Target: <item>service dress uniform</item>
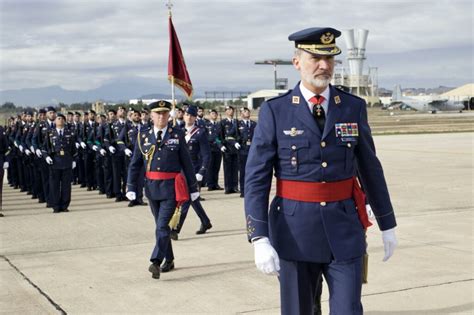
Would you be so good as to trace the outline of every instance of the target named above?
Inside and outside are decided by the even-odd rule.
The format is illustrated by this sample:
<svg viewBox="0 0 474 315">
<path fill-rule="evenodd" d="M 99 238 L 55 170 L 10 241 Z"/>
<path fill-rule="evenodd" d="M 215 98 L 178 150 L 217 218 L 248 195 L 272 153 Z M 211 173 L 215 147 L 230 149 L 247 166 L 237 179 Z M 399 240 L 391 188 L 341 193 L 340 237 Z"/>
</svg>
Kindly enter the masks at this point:
<svg viewBox="0 0 474 315">
<path fill-rule="evenodd" d="M 366 251 L 365 230 L 370 224 L 365 211 L 365 200 L 354 176 L 359 176 L 381 231 L 396 227 L 396 222 L 381 164 L 377 157 L 367 118 L 366 104 L 363 99 L 329 86 L 316 101 L 309 91 L 299 82 L 294 89 L 285 94 L 263 103 L 247 162 L 245 186 L 245 209 L 249 240 L 255 241 L 262 237 L 268 237 L 280 259 L 281 314 L 312 314 L 315 294 L 320 274 L 323 274 L 329 287 L 331 314 L 362 314 L 361 291 L 362 257 Z M 309 41 L 309 50 L 334 55 L 338 52 L 333 40 L 341 33 L 330 28 L 303 31 L 301 49 L 306 49 L 304 35 L 320 37 L 322 42 Z M 277 192 L 270 205 L 268 203 L 273 171 L 277 181 Z"/>
<path fill-rule="evenodd" d="M 221 146 L 222 148 L 222 142 L 220 138 L 221 134 L 221 127 L 220 123 L 216 121 L 208 120 L 206 126 L 208 137 L 208 141 L 210 145 L 210 159 L 206 182 L 209 190 L 217 190 L 221 189 L 218 183 L 219 173 L 221 165 L 222 159 Z"/>
<path fill-rule="evenodd" d="M 72 175 L 72 167 L 76 152 L 75 141 L 76 143 L 75 135 L 69 130 L 65 128 L 61 129 L 53 129 L 48 132 L 46 145 L 47 151 L 43 152 L 45 157 L 50 157 L 53 162 L 50 168 L 50 203 L 55 213 L 68 211 L 68 209 L 71 199 Z"/>
<path fill-rule="evenodd" d="M 206 174 L 210 158 L 210 148 L 205 128 L 198 127 L 198 124 L 188 129 L 184 128 L 185 132 L 185 138 L 192 161 L 195 174 L 199 174 L 204 178 Z M 212 227 L 210 220 L 203 207 L 199 198 L 194 201 L 189 200 L 182 205 L 181 210 L 181 214 L 179 223 L 176 232 L 179 233 L 183 226 L 190 206 L 192 206 L 199 218 L 201 222 L 200 228 L 197 232 L 197 234 L 202 234 Z M 193 106 L 189 106 L 186 111 L 196 116 L 196 111 Z"/>
<path fill-rule="evenodd" d="M 241 196 L 243 197 L 245 193 L 245 169 L 247 161 L 248 154 L 250 149 L 255 128 L 257 124 L 255 121 L 241 119 L 243 120 L 239 120 L 238 126 L 239 130 L 239 143 L 241 147 L 239 150 L 239 159 L 240 181 L 240 188 Z"/>
<path fill-rule="evenodd" d="M 221 136 L 222 144 L 225 146 L 226 150 L 223 154 L 225 193 L 234 193 L 238 192 L 238 173 L 239 169 L 238 160 L 238 150 L 235 146 L 239 139 L 238 136 L 238 126 L 237 119 L 223 118 L 220 123 L 221 125 Z"/>
<path fill-rule="evenodd" d="M 150 258 L 153 266 L 160 265 L 164 259 L 168 261 L 173 261 L 174 257 L 171 244 L 169 223 L 177 206 L 177 200 L 181 203 L 189 199 L 189 193 L 199 192 L 193 166 L 182 130 L 167 126 L 160 130 L 155 130 L 154 125 L 149 128 L 141 130 L 137 139 L 129 166 L 127 187 L 129 192 L 136 192 L 138 177 L 142 175 L 142 168 L 145 167 L 145 193 L 155 220 L 156 227 L 155 232 L 156 242 Z M 164 101 L 159 101 L 148 105 L 151 111 L 171 110 L 171 103 Z M 183 199 L 182 185 L 188 188 L 187 196 Z"/>
</svg>

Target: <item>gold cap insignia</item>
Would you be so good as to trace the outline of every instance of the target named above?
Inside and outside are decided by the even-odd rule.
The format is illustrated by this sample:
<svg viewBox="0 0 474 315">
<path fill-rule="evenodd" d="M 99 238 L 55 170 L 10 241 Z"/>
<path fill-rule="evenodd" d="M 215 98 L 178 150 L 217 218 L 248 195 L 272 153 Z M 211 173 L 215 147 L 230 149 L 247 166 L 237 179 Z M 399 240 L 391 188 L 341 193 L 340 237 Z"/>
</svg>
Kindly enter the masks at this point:
<svg viewBox="0 0 474 315">
<path fill-rule="evenodd" d="M 332 33 L 328 32 L 324 34 L 323 34 L 320 39 L 322 44 L 330 44 L 334 39 L 334 35 Z"/>
<path fill-rule="evenodd" d="M 165 105 L 166 104 L 162 101 L 160 101 L 158 105 L 161 107 L 164 107 Z"/>
<path fill-rule="evenodd" d="M 335 103 L 337 104 L 341 103 L 341 102 L 340 98 L 337 94 L 334 98 Z"/>
<path fill-rule="evenodd" d="M 292 99 L 292 103 L 295 104 L 299 104 L 300 102 L 300 97 L 298 96 L 293 96 Z"/>
</svg>

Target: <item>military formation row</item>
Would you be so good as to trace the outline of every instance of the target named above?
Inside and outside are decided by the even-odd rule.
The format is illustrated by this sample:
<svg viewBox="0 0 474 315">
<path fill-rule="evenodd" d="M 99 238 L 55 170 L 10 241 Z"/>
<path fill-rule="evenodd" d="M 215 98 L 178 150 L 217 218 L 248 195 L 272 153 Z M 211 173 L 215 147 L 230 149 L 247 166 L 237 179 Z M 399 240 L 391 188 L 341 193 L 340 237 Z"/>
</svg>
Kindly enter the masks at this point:
<svg viewBox="0 0 474 315">
<path fill-rule="evenodd" d="M 38 115 L 28 111 L 10 119 L 8 125 L 1 130 L 0 155 L 5 162 L 3 166 L 8 169 L 8 183 L 14 188 L 26 193 L 57 212 L 67 212 L 71 197 L 71 185 L 79 185 L 89 191 L 98 190 L 99 195 L 104 195 L 108 198 L 115 198 L 116 202 L 127 201 L 126 195 L 127 172 L 138 134 L 144 128 L 149 128 L 152 124 L 147 107 L 140 111 L 119 107 L 117 111 L 111 109 L 105 114 L 98 115 L 92 110 L 83 114 L 70 112 L 66 115 L 56 113 L 54 106 L 39 110 Z M 210 109 L 208 118 L 204 118 L 204 108 L 184 104 L 183 108 L 177 108 L 170 123 L 186 131 L 185 113 L 192 112 L 195 118 L 196 131 L 187 138 L 189 150 L 199 168 L 197 175 L 201 186 L 207 186 L 209 191 L 224 189 L 226 194 L 239 192 L 244 196 L 245 165 L 256 123 L 250 120 L 250 111 L 246 108 L 241 109 L 241 119 L 234 118 L 234 107 L 226 106 L 226 118 L 219 120 L 217 111 Z M 140 176 L 137 198 L 129 202 L 129 206 L 144 205 L 143 196 L 144 176 Z M 218 181 L 222 158 L 224 166 L 225 189 L 220 187 Z M 241 179 L 239 191 L 239 174 Z"/>
</svg>

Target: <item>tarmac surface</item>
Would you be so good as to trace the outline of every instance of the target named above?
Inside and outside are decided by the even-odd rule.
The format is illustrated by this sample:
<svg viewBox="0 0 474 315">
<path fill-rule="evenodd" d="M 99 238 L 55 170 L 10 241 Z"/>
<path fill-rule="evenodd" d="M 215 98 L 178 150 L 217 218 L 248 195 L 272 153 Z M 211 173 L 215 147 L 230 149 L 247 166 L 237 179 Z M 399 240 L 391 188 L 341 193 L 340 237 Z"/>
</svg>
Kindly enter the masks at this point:
<svg viewBox="0 0 474 315">
<path fill-rule="evenodd" d="M 179 240 L 174 243 L 176 269 L 155 281 L 147 270 L 154 241 L 154 223 L 148 206 L 128 208 L 126 202 L 118 203 L 74 186 L 71 212 L 56 214 L 5 184 L 2 214 L 6 216 L 0 219 L 0 313 L 7 314 L 279 314 L 279 293 L 277 277 L 260 274 L 256 269 L 253 260 L 253 248 L 246 240 L 243 201 L 237 194 L 224 195 L 222 191 L 201 193 L 206 199 L 203 204 L 214 226 L 207 234 L 199 236 L 194 234 L 199 226 L 197 217 L 191 209 Z M 375 136 L 379 158 L 383 164 L 398 222 L 397 233 L 399 245 L 389 262 L 382 262 L 383 250 L 380 231 L 375 225 L 368 231 L 369 253 L 369 283 L 363 286 L 363 300 L 365 314 L 379 315 L 412 314 L 474 314 L 473 237 L 473 163 L 474 133 Z M 328 314 L 328 289 L 323 287 L 323 313 Z"/>
</svg>

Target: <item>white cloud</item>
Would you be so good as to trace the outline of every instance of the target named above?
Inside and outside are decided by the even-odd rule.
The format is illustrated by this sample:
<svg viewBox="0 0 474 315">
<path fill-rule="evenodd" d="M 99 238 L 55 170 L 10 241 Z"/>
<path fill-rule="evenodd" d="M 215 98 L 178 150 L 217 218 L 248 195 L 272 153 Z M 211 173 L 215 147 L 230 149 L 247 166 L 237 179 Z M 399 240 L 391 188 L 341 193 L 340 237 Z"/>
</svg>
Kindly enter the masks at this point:
<svg viewBox="0 0 474 315">
<path fill-rule="evenodd" d="M 473 37 L 472 2 L 468 0 L 442 1 L 332 1 L 254 1 L 226 0 L 225 1 L 174 1 L 173 19 L 193 83 L 198 87 L 226 86 L 231 87 L 271 87 L 273 76 L 271 67 L 254 66 L 254 60 L 266 58 L 290 58 L 293 45 L 286 39 L 289 34 L 300 29 L 313 26 L 332 26 L 339 29 L 354 28 L 365 28 L 370 30 L 367 46 L 368 63 L 379 68 L 380 84 L 392 84 L 393 78 L 400 78 L 405 74 L 422 86 L 459 84 L 472 76 Z M 146 0 L 94 1 L 90 0 L 0 0 L 1 39 L 0 50 L 1 89 L 58 85 L 72 89 L 90 89 L 113 77 L 133 76 L 146 76 L 166 81 L 168 50 L 168 26 L 166 1 Z M 291 86 L 297 79 L 295 72 L 288 66 L 279 68 L 279 74 L 290 78 Z M 421 50 L 426 57 L 415 60 L 403 60 L 404 55 L 412 57 Z M 440 63 L 438 54 L 431 55 L 430 51 L 444 51 L 447 59 Z M 339 45 L 345 49 L 344 41 L 340 39 Z M 449 75 L 432 75 L 449 71 Z"/>
</svg>

